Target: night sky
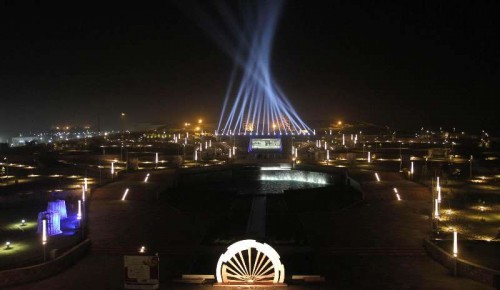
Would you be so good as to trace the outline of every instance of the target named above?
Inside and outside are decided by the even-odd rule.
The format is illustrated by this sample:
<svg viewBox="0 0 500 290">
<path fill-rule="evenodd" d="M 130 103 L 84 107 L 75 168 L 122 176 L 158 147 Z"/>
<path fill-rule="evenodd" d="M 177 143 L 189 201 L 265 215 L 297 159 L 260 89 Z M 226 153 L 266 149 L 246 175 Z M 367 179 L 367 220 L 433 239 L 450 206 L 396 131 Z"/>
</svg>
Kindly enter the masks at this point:
<svg viewBox="0 0 500 290">
<path fill-rule="evenodd" d="M 275 78 L 304 120 L 348 120 L 368 122 L 403 129 L 424 126 L 498 130 L 500 126 L 496 102 L 500 92 L 499 74 L 500 52 L 500 5 L 493 1 L 394 1 L 391 5 L 381 6 L 373 1 L 363 6 L 346 1 L 288 1 L 281 16 L 274 44 L 272 67 Z M 201 117 L 208 121 L 217 122 L 232 66 L 232 60 L 211 40 L 186 11 L 173 1 L 160 6 L 122 6 L 104 7 L 70 3 L 47 6 L 43 4 L 22 5 L 9 1 L 0 3 L 0 136 L 33 130 L 43 130 L 59 124 L 96 126 L 99 113 L 102 129 L 119 129 L 119 112 L 127 112 L 127 124 L 183 122 Z"/>
</svg>

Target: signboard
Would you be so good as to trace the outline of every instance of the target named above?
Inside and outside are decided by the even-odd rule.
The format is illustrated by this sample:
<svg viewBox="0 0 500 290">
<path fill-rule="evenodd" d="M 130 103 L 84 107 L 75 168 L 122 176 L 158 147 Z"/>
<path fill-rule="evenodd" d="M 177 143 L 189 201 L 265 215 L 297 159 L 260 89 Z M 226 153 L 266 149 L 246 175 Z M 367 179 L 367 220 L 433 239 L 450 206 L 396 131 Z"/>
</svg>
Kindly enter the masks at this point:
<svg viewBox="0 0 500 290">
<path fill-rule="evenodd" d="M 254 138 L 250 140 L 250 151 L 257 150 L 280 150 L 282 149 L 282 145 L 281 140 L 280 138 Z"/>
<path fill-rule="evenodd" d="M 124 256 L 124 279 L 125 289 L 159 289 L 159 256 L 149 256 L 135 255 L 133 256 Z"/>
</svg>

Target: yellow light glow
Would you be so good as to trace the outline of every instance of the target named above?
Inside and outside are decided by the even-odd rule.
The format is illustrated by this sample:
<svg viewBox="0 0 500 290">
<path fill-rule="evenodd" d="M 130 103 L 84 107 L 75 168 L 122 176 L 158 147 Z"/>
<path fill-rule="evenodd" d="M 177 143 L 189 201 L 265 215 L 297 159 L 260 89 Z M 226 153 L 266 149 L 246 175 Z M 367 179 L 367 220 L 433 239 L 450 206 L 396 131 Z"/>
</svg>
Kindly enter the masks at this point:
<svg viewBox="0 0 500 290">
<path fill-rule="evenodd" d="M 202 124 L 203 120 L 201 119 L 199 119 L 198 122 L 200 124 Z"/>
</svg>

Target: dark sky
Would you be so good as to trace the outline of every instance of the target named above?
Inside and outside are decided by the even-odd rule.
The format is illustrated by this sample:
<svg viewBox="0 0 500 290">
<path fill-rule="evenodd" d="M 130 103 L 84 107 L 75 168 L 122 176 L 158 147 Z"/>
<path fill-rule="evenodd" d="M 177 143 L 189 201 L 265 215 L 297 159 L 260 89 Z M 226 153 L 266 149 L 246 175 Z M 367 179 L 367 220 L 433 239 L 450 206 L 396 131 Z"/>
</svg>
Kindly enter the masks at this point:
<svg viewBox="0 0 500 290">
<path fill-rule="evenodd" d="M 385 6 L 376 3 L 360 5 L 349 1 L 287 1 L 281 17 L 274 45 L 272 64 L 274 76 L 304 120 L 341 119 L 369 122 L 399 128 L 415 128 L 421 126 L 500 129 L 497 101 L 500 91 L 499 74 L 500 52 L 500 5 L 493 1 L 395 1 Z M 178 122 L 200 117 L 217 122 L 233 61 L 172 1 L 160 6 L 123 6 L 105 7 L 71 3 L 48 6 L 44 4 L 21 5 L 11 1 L 0 4 L 0 135 L 44 129 L 56 124 L 95 125 L 100 113 L 102 129 L 118 128 L 120 112 L 125 111 L 130 124 L 140 122 Z"/>
</svg>

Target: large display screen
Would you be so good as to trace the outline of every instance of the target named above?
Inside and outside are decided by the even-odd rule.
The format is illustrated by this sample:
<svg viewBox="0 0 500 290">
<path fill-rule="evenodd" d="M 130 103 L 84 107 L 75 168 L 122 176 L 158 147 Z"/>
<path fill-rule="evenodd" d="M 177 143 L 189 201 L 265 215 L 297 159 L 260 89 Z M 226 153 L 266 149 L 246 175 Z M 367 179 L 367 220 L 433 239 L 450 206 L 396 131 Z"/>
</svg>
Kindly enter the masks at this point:
<svg viewBox="0 0 500 290">
<path fill-rule="evenodd" d="M 281 150 L 282 148 L 281 138 L 256 138 L 250 140 L 250 150 Z"/>
</svg>

